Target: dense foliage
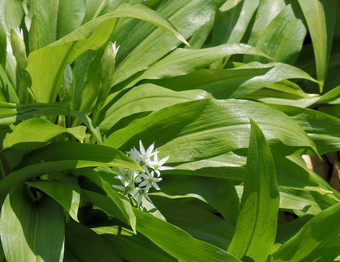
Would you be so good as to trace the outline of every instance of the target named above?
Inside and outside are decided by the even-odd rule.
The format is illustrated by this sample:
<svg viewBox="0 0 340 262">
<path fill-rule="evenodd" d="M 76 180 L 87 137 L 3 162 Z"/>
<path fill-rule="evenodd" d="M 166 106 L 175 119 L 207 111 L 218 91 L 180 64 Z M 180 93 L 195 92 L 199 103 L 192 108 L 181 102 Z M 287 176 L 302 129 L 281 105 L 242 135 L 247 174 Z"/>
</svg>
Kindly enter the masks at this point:
<svg viewBox="0 0 340 262">
<path fill-rule="evenodd" d="M 340 2 L 334 0 L 82 0 L 0 0 L 0 194 L 1 209 L 0 224 L 0 261 L 232 261 L 333 261 L 340 253 L 340 194 L 318 175 L 306 167 L 302 155 L 320 156 L 340 149 Z"/>
</svg>

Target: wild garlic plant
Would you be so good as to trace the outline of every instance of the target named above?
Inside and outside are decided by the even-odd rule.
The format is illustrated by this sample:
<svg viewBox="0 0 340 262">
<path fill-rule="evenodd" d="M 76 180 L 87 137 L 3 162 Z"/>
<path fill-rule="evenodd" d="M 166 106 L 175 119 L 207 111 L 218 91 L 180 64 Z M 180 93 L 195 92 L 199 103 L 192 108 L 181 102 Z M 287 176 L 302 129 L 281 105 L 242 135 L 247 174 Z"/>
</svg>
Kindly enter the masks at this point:
<svg viewBox="0 0 340 262">
<path fill-rule="evenodd" d="M 134 147 L 129 150 L 126 154 L 138 164 L 140 165 L 144 172 L 134 170 L 126 168 L 113 168 L 117 173 L 116 179 L 119 179 L 123 186 L 117 185 L 113 185 L 113 187 L 124 192 L 128 195 L 130 199 L 135 199 L 137 203 L 137 207 L 140 207 L 143 197 L 152 203 L 152 201 L 148 195 L 150 189 L 154 188 L 157 190 L 161 190 L 157 183 L 159 183 L 162 179 L 160 171 L 173 169 L 173 167 L 167 166 L 164 165 L 171 156 L 167 156 L 159 160 L 158 155 L 159 151 L 155 147 L 155 143 L 151 144 L 146 150 L 141 140 L 139 142 L 139 151 Z"/>
</svg>

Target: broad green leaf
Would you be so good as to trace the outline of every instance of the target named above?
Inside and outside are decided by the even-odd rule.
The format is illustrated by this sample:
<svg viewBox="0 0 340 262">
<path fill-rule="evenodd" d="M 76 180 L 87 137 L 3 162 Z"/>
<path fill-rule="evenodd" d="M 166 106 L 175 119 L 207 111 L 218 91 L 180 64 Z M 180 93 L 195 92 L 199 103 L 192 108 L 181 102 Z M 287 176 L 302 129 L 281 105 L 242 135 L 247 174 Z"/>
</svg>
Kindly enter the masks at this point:
<svg viewBox="0 0 340 262">
<path fill-rule="evenodd" d="M 224 250 L 212 245 L 194 238 L 186 232 L 171 224 L 155 217 L 138 209 L 134 209 L 137 219 L 137 231 L 143 234 L 158 246 L 177 259 L 184 262 L 200 261 L 204 262 L 209 261 L 215 262 L 219 261 L 223 262 L 232 261 L 241 261 L 236 258 Z"/>
<path fill-rule="evenodd" d="M 98 128 L 94 125 L 89 117 L 83 113 L 72 110 L 68 111 L 66 103 L 42 104 L 20 104 L 6 103 L 0 102 L 0 125 L 9 125 L 21 120 L 24 120 L 40 116 L 50 116 L 67 115 L 69 113 L 74 117 L 80 120 L 87 126 L 92 133 L 96 139 L 98 143 L 102 142 L 101 134 Z"/>
<path fill-rule="evenodd" d="M 339 104 L 340 102 L 340 98 L 339 100 L 340 94 L 340 86 L 338 86 L 332 89 L 328 92 L 318 98 L 318 100 L 313 103 L 315 104 Z"/>
<path fill-rule="evenodd" d="M 203 160 L 176 165 L 174 170 L 164 171 L 170 178 L 165 179 L 165 189 L 161 190 L 168 194 L 173 195 L 184 196 L 187 194 L 192 197 L 196 197 L 203 201 L 206 196 L 202 198 L 198 196 L 206 190 L 201 191 L 196 176 L 208 178 L 231 179 L 237 181 L 243 181 L 246 174 L 246 158 L 242 155 L 238 155 L 230 151 L 229 153 Z M 322 194 L 336 194 L 327 183 L 317 175 L 309 170 L 300 156 L 284 156 L 278 153 L 273 152 L 274 159 L 278 182 L 282 187 L 314 192 Z M 224 215 L 230 213 L 237 214 L 234 212 L 229 212 L 226 203 L 221 203 L 224 207 L 221 212 L 221 207 L 218 208 L 213 205 L 213 199 L 208 202 Z M 178 184 L 183 185 L 176 188 L 176 180 L 179 179 Z M 233 198 L 231 188 L 228 193 L 232 194 L 227 198 Z M 227 187 L 223 182 L 215 182 L 220 184 Z M 219 186 L 215 184 L 216 192 Z M 236 208 L 237 203 L 233 203 L 234 208 Z M 180 176 L 178 174 L 187 176 L 187 178 Z M 226 197 L 219 196 L 220 200 Z M 206 182 L 201 182 L 203 187 Z M 169 184 L 169 192 L 167 189 Z M 207 185 L 207 190 L 210 189 Z"/>
<path fill-rule="evenodd" d="M 95 50 L 99 48 L 106 42 L 114 27 L 116 19 L 120 17 L 132 17 L 145 20 L 165 29 L 174 35 L 180 40 L 186 42 L 176 30 L 171 23 L 157 14 L 153 11 L 141 5 L 136 6 L 121 5 L 119 8 L 112 12 L 92 20 L 77 29 L 68 35 L 62 38 L 50 45 L 34 52 L 29 55 L 27 69 L 32 79 L 32 89 L 38 102 L 53 102 L 59 90 L 59 86 L 63 71 L 67 63 L 71 63 L 81 54 L 90 49 Z"/>
<path fill-rule="evenodd" d="M 280 210 L 288 211 L 294 213 L 299 213 L 300 216 L 308 214 L 315 215 L 321 212 L 325 208 L 329 207 L 329 205 L 326 207 L 320 207 L 315 196 L 312 195 L 311 192 L 299 190 L 288 188 L 280 187 Z M 237 185 L 235 187 L 238 193 L 240 200 L 243 193 L 243 186 Z"/>
<path fill-rule="evenodd" d="M 323 87 L 327 74 L 329 58 L 332 44 L 335 25 L 337 8 L 337 0 L 298 0 L 304 16 L 306 20 L 309 32 L 312 40 L 317 74 L 317 78 L 320 82 L 320 91 L 322 92 Z"/>
<path fill-rule="evenodd" d="M 271 22 L 286 6 L 286 4 L 284 0 L 261 0 L 258 8 L 256 12 L 254 24 L 251 29 L 250 35 L 249 37 L 248 44 L 249 44 L 255 47 L 258 40 Z"/>
<path fill-rule="evenodd" d="M 235 233 L 227 251 L 241 259 L 251 259 L 254 261 L 266 261 L 267 258 L 274 244 L 276 234 L 279 203 L 280 199 L 275 169 L 274 162 L 270 149 L 261 130 L 251 118 L 251 129 L 247 163 L 248 173 L 244 180 L 244 191 L 242 197 L 239 214 L 237 220 Z"/>
<path fill-rule="evenodd" d="M 3 97 L 5 98 L 6 102 L 17 103 L 19 103 L 19 99 L 13 86 L 4 69 L 2 65 L 0 65 L 0 92 L 1 92 Z"/>
<path fill-rule="evenodd" d="M 267 137 L 271 145 L 278 148 L 283 152 L 292 152 L 293 148 L 284 147 L 283 144 L 292 147 L 300 147 L 315 148 L 306 135 L 299 126 L 282 113 L 264 105 L 255 102 L 239 100 L 209 100 L 204 99 L 195 101 L 182 103 L 174 105 L 153 113 L 143 118 L 135 120 L 126 127 L 119 130 L 111 134 L 104 142 L 104 144 L 123 150 L 128 150 L 137 144 L 140 139 L 143 143 L 150 144 L 155 141 L 160 153 L 160 157 L 170 155 L 169 163 L 182 163 L 196 161 L 217 156 L 239 148 L 247 148 L 249 140 L 249 122 L 248 117 L 255 119 L 262 129 Z"/>
<path fill-rule="evenodd" d="M 103 53 L 103 47 L 97 53 L 90 52 L 86 53 L 79 57 L 75 62 L 75 69 L 78 70 L 76 76 L 79 83 L 77 81 L 76 83 L 75 104 L 75 108 L 78 108 L 79 111 L 87 114 L 92 113 L 97 107 L 97 99 L 99 91 L 98 85 L 100 85 L 102 72 L 101 67 L 101 60 Z"/>
<path fill-rule="evenodd" d="M 22 17 L 24 12 L 23 11 L 22 4 L 19 2 L 15 0 L 5 0 L 0 2 L 0 22 L 6 31 L 7 32 L 8 32 L 12 29 L 20 25 Z"/>
<path fill-rule="evenodd" d="M 267 57 L 265 54 L 252 47 L 248 45 L 242 44 L 224 44 L 224 45 L 196 50 L 188 49 L 177 49 L 173 52 L 164 58 L 160 61 L 151 66 L 144 72 L 141 75 L 138 79 L 153 79 L 166 78 L 180 75 L 184 75 L 195 71 L 209 65 L 217 60 L 230 55 L 235 54 L 244 54 L 261 55 Z"/>
<path fill-rule="evenodd" d="M 69 213 L 73 220 L 78 221 L 77 215 L 80 202 L 80 188 L 77 183 L 76 179 L 67 178 L 62 179 L 53 181 L 49 181 L 39 180 L 31 182 L 26 182 L 25 184 L 31 187 L 37 188 L 48 195 L 56 201 Z"/>
<path fill-rule="evenodd" d="M 31 20 L 34 14 L 36 17 L 37 25 L 39 32 L 39 48 L 44 47 L 52 43 L 56 40 L 57 27 L 58 13 L 59 1 L 57 0 L 43 1 L 45 0 L 28 0 L 28 11 L 29 11 L 28 15 Z"/>
<path fill-rule="evenodd" d="M 72 67 L 75 77 L 75 92 L 73 98 L 73 108 L 78 111 L 85 113 L 88 111 L 86 110 L 80 110 L 80 104 L 83 103 L 85 93 L 84 88 L 85 90 L 85 83 L 87 86 L 90 79 L 90 75 L 94 68 L 98 71 L 99 71 L 98 65 L 97 67 L 91 67 L 94 61 L 92 60 L 96 53 L 97 55 L 99 54 L 95 51 L 89 50 L 81 55 L 75 60 L 73 64 L 73 69 Z"/>
<path fill-rule="evenodd" d="M 205 98 L 208 94 L 200 90 L 192 90 L 180 92 L 176 92 L 153 84 L 145 84 L 136 86 L 130 90 L 118 100 L 109 107 L 109 105 L 105 106 L 109 108 L 104 110 L 103 121 L 99 124 L 99 128 L 103 131 L 109 130 L 122 119 L 138 113 L 156 111 L 168 106 L 188 101 Z"/>
<path fill-rule="evenodd" d="M 110 247 L 121 257 L 127 260 L 127 261 L 138 262 L 152 261 L 163 262 L 177 261 L 141 234 L 134 235 L 132 231 L 119 226 L 104 226 L 102 227 L 90 228 L 104 238 L 106 242 L 111 244 Z M 132 249 L 135 252 L 131 252 Z"/>
<path fill-rule="evenodd" d="M 302 227 L 304 225 L 314 216 L 311 215 L 307 215 L 300 217 L 278 227 L 276 238 L 276 243 L 282 243 L 282 244 L 294 236 Z"/>
<path fill-rule="evenodd" d="M 1 239 L 7 261 L 62 261 L 64 253 L 64 218 L 62 208 L 53 200 L 47 196 L 42 196 L 40 200 L 33 200 L 26 188 L 23 186 L 19 186 L 10 191 L 2 207 L 0 221 L 0 231 Z"/>
<path fill-rule="evenodd" d="M 324 113 L 314 110 L 294 107 L 292 106 L 273 106 L 280 110 L 289 116 L 300 125 L 314 142 L 315 143 L 320 154 L 337 151 L 340 150 L 340 119 Z"/>
<path fill-rule="evenodd" d="M 258 8 L 260 1 L 258 0 L 244 0 L 246 1 L 241 1 L 233 8 L 229 9 L 225 12 L 217 12 L 216 16 L 215 23 L 212 33 L 212 44 L 215 45 L 226 43 L 230 44 L 235 43 L 240 43 L 256 10 Z M 220 68 L 222 69 L 229 59 L 230 55 L 224 59 L 218 61 L 211 65 L 211 68 Z"/>
<path fill-rule="evenodd" d="M 225 221 L 225 220 L 206 210 L 201 206 L 195 206 L 188 203 L 184 203 L 179 200 L 172 200 L 161 197 L 152 197 L 152 200 L 155 205 L 166 218 L 168 222 L 179 227 L 187 232 L 195 238 L 207 242 L 220 248 L 226 250 L 231 240 L 235 229 L 234 226 Z"/>
<path fill-rule="evenodd" d="M 247 28 L 253 15 L 258 7 L 260 2 L 259 0 L 244 0 L 246 1 L 241 1 L 234 7 L 224 12 L 217 12 L 215 24 L 212 34 L 212 41 L 214 45 L 218 44 L 229 43 L 239 43 L 244 35 Z"/>
<path fill-rule="evenodd" d="M 57 28 L 56 35 L 57 39 L 58 39 L 70 33 L 82 24 L 85 15 L 86 3 L 90 1 L 82 0 L 71 1 L 65 0 L 60 0 L 59 2 L 58 9 L 58 13 Z"/>
<path fill-rule="evenodd" d="M 118 193 L 113 189 L 111 181 L 113 177 L 113 173 L 109 174 L 109 178 L 107 172 L 102 172 L 101 167 L 96 169 L 84 169 L 77 173 L 77 174 L 85 176 L 93 182 L 100 188 L 105 191 L 108 197 L 113 201 L 120 211 L 124 215 L 126 222 L 127 220 L 135 233 L 136 231 L 136 217 L 132 209 L 132 207 L 128 199 L 124 196 Z"/>
<path fill-rule="evenodd" d="M 72 160 L 81 160 L 102 163 L 104 164 L 100 166 L 122 167 L 129 168 L 131 169 L 142 171 L 138 164 L 135 162 L 125 154 L 118 150 L 114 148 L 102 145 L 90 144 L 83 144 L 75 142 L 55 142 L 33 153 L 28 156 L 23 164 L 30 164 L 34 163 L 55 161 Z"/>
<path fill-rule="evenodd" d="M 340 245 L 340 227 L 336 226 L 340 218 L 340 203 L 337 203 L 325 210 L 308 221 L 297 234 L 286 242 L 276 251 L 272 255 L 272 259 L 269 261 L 332 261 L 335 257 L 339 255 Z"/>
<path fill-rule="evenodd" d="M 143 70 L 156 62 L 178 46 L 180 42 L 169 34 L 159 29 L 139 27 L 136 24 L 132 23 L 125 27 L 117 27 L 116 34 L 113 34 L 113 40 L 117 40 L 118 44 L 124 48 L 125 41 L 131 47 L 126 51 L 121 50 L 121 53 L 123 61 L 119 63 L 115 76 L 115 80 L 113 84 L 117 84 L 127 79 L 138 72 Z M 193 33 L 207 23 L 215 13 L 218 8 L 226 1 L 224 0 L 200 0 L 196 1 L 185 0 L 181 1 L 163 1 L 156 10 L 162 15 L 170 20 L 184 37 L 186 39 L 190 37 Z M 131 30 L 136 26 L 135 32 Z M 136 31 L 143 31 L 140 33 Z"/>
<path fill-rule="evenodd" d="M 39 118 L 33 118 L 24 121 L 18 124 L 11 133 L 7 134 L 7 135 L 3 141 L 3 149 L 10 148 L 22 151 L 29 151 L 43 146 L 52 139 L 61 134 L 66 133 L 73 135 L 72 133 L 65 128 L 54 124 L 47 120 Z"/>
<path fill-rule="evenodd" d="M 152 82 L 158 85 L 166 87 L 175 90 L 179 90 L 202 89 L 212 94 L 216 98 L 220 99 L 231 98 L 241 98 L 262 88 L 288 79 L 306 79 L 314 82 L 317 81 L 300 69 L 283 63 L 272 63 L 264 64 L 253 62 L 240 67 L 231 69 L 207 70 L 199 70 L 187 75 L 153 81 Z"/>
<path fill-rule="evenodd" d="M 199 29 L 191 36 L 189 42 L 191 50 L 192 49 L 198 49 L 202 48 L 204 44 L 209 36 L 212 28 L 214 24 L 214 21 L 215 17 L 213 16 L 208 22 Z"/>
<path fill-rule="evenodd" d="M 173 175 L 167 176 L 167 174 L 161 184 L 161 192 L 152 193 L 149 195 L 163 196 L 171 199 L 192 198 L 198 199 L 208 204 L 217 210 L 223 217 L 226 220 L 235 226 L 238 212 L 239 202 L 238 195 L 232 182 L 226 179 L 206 178 L 201 177 L 177 175 Z M 177 171 L 178 173 L 182 173 L 181 171 Z"/>
<path fill-rule="evenodd" d="M 65 231 L 65 261 L 79 261 L 90 262 L 94 261 L 103 262 L 111 261 L 114 262 L 120 262 L 122 261 L 117 255 L 114 249 L 102 237 L 98 235 L 90 229 L 85 226 L 78 223 L 71 222 L 66 224 Z M 74 258 L 74 260 L 70 259 Z"/>
<path fill-rule="evenodd" d="M 9 174 L 3 179 L 0 182 L 0 204 L 6 195 L 12 187 L 39 176 L 50 173 L 87 167 L 107 166 L 112 167 L 121 167 L 139 170 L 139 166 L 124 154 L 117 150 L 109 147 L 99 145 L 74 143 L 70 142 L 71 143 L 56 143 L 46 147 L 35 154 L 31 156 L 31 158 L 26 160 L 26 164 L 30 163 L 30 165 L 16 170 Z"/>
<path fill-rule="evenodd" d="M 264 52 L 275 59 L 275 61 L 288 63 L 289 64 L 293 64 L 296 60 L 302 47 L 305 36 L 307 31 L 301 20 L 295 17 L 292 7 L 289 4 L 269 25 L 263 33 L 260 35 L 256 44 L 256 48 Z M 256 58 L 260 60 L 265 60 L 262 58 Z M 250 59 L 246 59 L 249 61 L 254 59 Z"/>
<path fill-rule="evenodd" d="M 106 0 L 87 0 L 86 3 L 86 11 L 83 23 L 87 22 L 97 17 L 103 9 L 107 6 L 110 1 Z M 118 1 L 121 2 L 123 1 Z"/>
<path fill-rule="evenodd" d="M 121 221 L 128 225 L 130 223 L 129 222 L 126 216 L 124 216 L 117 206 L 118 205 L 115 205 L 112 199 L 105 195 L 91 191 L 82 189 L 81 194 L 83 198 L 93 204 L 96 208 L 99 208 L 107 214 L 112 217 L 117 218 Z M 101 181 L 97 179 L 99 183 Z"/>
</svg>

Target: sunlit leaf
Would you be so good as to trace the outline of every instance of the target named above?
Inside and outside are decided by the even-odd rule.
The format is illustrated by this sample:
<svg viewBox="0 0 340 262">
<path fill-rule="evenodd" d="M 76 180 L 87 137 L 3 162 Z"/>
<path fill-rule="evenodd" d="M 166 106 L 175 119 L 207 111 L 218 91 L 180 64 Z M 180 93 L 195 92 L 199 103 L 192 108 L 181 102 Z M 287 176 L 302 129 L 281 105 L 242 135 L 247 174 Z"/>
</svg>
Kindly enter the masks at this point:
<svg viewBox="0 0 340 262">
<path fill-rule="evenodd" d="M 11 190 L 6 199 L 2 207 L 0 221 L 0 234 L 7 261 L 62 261 L 64 253 L 64 221 L 62 208 L 53 200 L 46 196 L 42 196 L 42 198 L 36 202 L 31 198 L 33 198 L 24 186 L 19 186 Z"/>
<path fill-rule="evenodd" d="M 255 261 L 265 261 L 267 258 L 273 246 L 276 234 L 279 203 L 279 193 L 274 163 L 270 149 L 261 130 L 253 120 L 251 120 L 251 130 L 247 163 L 248 173 L 244 181 L 244 189 L 241 202 L 239 214 L 237 220 L 235 233 L 227 251 L 241 259 L 249 258 Z"/>
</svg>

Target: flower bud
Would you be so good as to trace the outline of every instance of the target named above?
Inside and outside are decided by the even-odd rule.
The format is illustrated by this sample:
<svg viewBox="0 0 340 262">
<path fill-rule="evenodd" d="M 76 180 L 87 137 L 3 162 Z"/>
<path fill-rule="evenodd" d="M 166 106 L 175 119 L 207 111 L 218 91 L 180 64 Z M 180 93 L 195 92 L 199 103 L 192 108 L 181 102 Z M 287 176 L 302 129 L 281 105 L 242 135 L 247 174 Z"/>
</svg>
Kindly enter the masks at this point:
<svg viewBox="0 0 340 262">
<path fill-rule="evenodd" d="M 103 55 L 101 60 L 102 64 L 101 71 L 101 79 L 100 88 L 98 96 L 98 105 L 102 105 L 108 94 L 112 85 L 114 72 L 115 72 L 115 60 L 119 47 L 116 46 L 116 43 L 109 42 L 106 47 Z"/>
<path fill-rule="evenodd" d="M 26 47 L 23 38 L 23 33 L 22 29 L 16 28 L 14 31 L 12 28 L 10 35 L 10 40 L 12 48 L 13 54 L 15 56 L 17 63 L 17 67 L 18 65 L 19 69 L 24 70 L 26 66 L 27 60 L 26 51 Z"/>
</svg>

